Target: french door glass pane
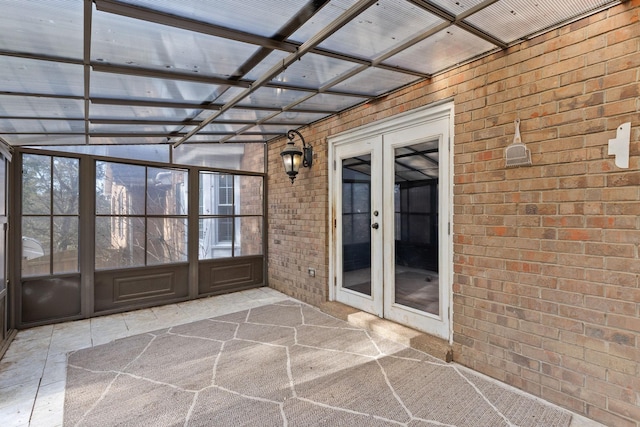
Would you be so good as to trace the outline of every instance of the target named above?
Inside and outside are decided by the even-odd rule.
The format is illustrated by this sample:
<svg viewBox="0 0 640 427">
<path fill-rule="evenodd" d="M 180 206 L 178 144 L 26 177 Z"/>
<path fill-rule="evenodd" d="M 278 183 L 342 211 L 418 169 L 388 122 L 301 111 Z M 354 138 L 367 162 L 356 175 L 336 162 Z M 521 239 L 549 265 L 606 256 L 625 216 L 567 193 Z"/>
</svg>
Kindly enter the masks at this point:
<svg viewBox="0 0 640 427">
<path fill-rule="evenodd" d="M 438 201 L 438 172 L 437 141 L 433 141 L 395 149 L 395 169 L 394 202 L 395 222 L 394 226 L 395 242 L 395 303 L 437 315 L 439 314 L 438 237 L 437 223 Z"/>
<path fill-rule="evenodd" d="M 371 178 L 370 173 L 371 155 L 366 155 L 342 160 L 342 264 L 343 268 L 342 275 L 342 287 L 371 296 L 371 240 L 370 217 L 371 195 Z"/>
</svg>

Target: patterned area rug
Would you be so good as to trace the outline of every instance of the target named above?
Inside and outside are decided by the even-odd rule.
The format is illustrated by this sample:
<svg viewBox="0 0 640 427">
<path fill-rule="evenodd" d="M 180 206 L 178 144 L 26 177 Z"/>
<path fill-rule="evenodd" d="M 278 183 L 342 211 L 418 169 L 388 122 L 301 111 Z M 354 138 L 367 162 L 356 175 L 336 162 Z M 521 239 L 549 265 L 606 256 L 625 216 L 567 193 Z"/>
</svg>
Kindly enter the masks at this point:
<svg viewBox="0 0 640 427">
<path fill-rule="evenodd" d="M 424 353 L 384 339 L 295 301 L 287 301 L 127 338 L 71 353 L 68 362 L 64 417 L 64 426 L 346 426 L 353 427 L 402 426 L 415 427 L 438 426 L 472 426 L 567 427 L 572 419 L 569 413 L 474 374 L 463 368 L 437 360 Z"/>
</svg>

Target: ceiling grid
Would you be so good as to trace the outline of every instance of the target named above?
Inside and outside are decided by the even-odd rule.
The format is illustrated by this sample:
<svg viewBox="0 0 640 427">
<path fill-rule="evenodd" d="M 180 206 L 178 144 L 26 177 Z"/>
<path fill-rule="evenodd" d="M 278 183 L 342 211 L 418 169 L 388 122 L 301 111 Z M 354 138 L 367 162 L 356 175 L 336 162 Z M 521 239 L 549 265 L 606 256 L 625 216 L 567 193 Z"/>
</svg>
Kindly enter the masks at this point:
<svg viewBox="0 0 640 427">
<path fill-rule="evenodd" d="M 55 0 L 0 0 L 0 140 L 10 145 L 168 144 L 265 142 L 300 127 L 515 44 L 547 30 L 619 3 L 611 0 L 540 0 L 533 2 L 522 0 L 313 0 L 295 2 L 282 0 Z"/>
</svg>

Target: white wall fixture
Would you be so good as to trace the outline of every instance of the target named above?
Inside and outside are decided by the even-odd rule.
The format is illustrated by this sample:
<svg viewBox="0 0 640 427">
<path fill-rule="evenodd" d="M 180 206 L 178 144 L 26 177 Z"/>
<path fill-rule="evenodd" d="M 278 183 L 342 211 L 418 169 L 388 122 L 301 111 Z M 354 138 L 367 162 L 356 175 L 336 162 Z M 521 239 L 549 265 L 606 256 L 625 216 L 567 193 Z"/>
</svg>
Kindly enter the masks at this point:
<svg viewBox="0 0 640 427">
<path fill-rule="evenodd" d="M 506 163 L 506 167 L 531 166 L 531 156 L 530 152 L 522 142 L 521 140 L 519 127 L 520 123 L 520 119 L 515 119 L 515 133 L 513 142 L 505 149 Z"/>
<path fill-rule="evenodd" d="M 617 129 L 617 133 L 616 138 L 608 140 L 608 155 L 615 155 L 615 165 L 620 168 L 629 168 L 629 153 L 630 135 L 631 123 L 627 122 L 620 125 Z"/>
</svg>

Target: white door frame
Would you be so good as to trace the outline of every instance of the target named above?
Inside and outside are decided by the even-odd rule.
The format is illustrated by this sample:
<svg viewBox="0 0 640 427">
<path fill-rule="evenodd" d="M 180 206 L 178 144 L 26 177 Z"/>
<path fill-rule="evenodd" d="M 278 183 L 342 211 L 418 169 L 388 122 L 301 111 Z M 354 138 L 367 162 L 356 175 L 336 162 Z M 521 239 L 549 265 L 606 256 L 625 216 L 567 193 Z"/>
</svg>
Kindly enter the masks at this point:
<svg viewBox="0 0 640 427">
<path fill-rule="evenodd" d="M 442 279 L 439 316 L 433 316 L 432 321 L 418 327 L 423 331 L 443 338 L 451 342 L 452 338 L 452 324 L 451 320 L 453 271 L 453 237 L 452 233 L 453 213 L 453 153 L 451 149 L 454 132 L 454 106 L 452 101 L 437 105 L 425 107 L 382 120 L 335 135 L 328 138 L 329 216 L 330 226 L 329 241 L 329 300 L 334 301 L 337 296 L 336 285 L 341 261 L 337 260 L 338 256 L 336 246 L 341 240 L 337 235 L 337 226 L 340 216 L 336 209 L 336 197 L 341 197 L 341 191 L 336 189 L 338 184 L 335 177 L 336 161 L 336 148 L 353 142 L 379 138 L 384 135 L 393 140 L 393 134 L 400 135 L 406 130 L 416 130 L 425 132 L 423 139 L 429 136 L 429 126 L 444 119 L 448 120 L 447 139 L 440 142 L 440 210 L 439 214 L 440 246 L 440 275 Z"/>
</svg>

